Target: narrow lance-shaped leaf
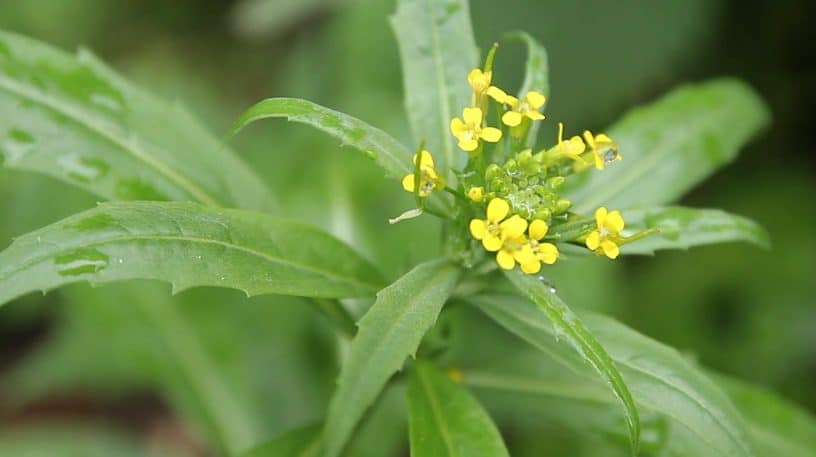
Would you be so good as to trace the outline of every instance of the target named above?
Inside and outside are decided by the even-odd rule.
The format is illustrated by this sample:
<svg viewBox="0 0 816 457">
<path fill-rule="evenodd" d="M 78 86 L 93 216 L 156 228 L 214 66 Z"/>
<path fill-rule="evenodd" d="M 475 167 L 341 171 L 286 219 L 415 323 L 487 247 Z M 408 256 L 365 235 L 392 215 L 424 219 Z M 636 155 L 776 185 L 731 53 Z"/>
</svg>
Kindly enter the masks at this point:
<svg viewBox="0 0 816 457">
<path fill-rule="evenodd" d="M 410 165 L 411 154 L 407 148 L 385 132 L 349 115 L 327 108 L 306 100 L 289 98 L 270 98 L 255 104 L 242 114 L 232 128 L 230 135 L 234 135 L 248 125 L 256 121 L 268 118 L 286 118 L 290 121 L 307 124 L 319 129 L 340 140 L 344 146 L 349 146 L 364 152 L 386 171 L 387 175 L 396 178 L 401 178 L 412 171 Z"/>
<path fill-rule="evenodd" d="M 623 406 L 633 452 L 637 453 L 639 442 L 640 427 L 637 409 L 626 384 L 604 348 L 573 311 L 536 277 L 514 270 L 506 274 L 513 284 L 536 304 L 543 313 L 538 312 L 537 317 L 541 319 L 547 318 L 552 323 L 556 337 L 563 338 L 591 365 L 602 379 L 608 384 Z"/>
<path fill-rule="evenodd" d="M 623 215 L 626 222 L 626 234 L 655 228 L 657 232 L 647 237 L 622 247 L 622 254 L 651 254 L 660 249 L 686 249 L 695 246 L 734 241 L 744 241 L 765 248 L 769 248 L 769 238 L 767 232 L 756 223 L 746 218 L 715 209 L 701 209 L 678 207 L 656 207 L 658 208 L 624 210 Z"/>
<path fill-rule="evenodd" d="M 602 205 L 617 208 L 627 208 L 666 204 L 675 200 L 719 168 L 734 159 L 741 148 L 768 122 L 769 116 L 765 104 L 750 87 L 736 80 L 723 79 L 678 88 L 652 104 L 634 110 L 606 131 L 618 144 L 623 161 L 610 163 L 603 171 L 591 171 L 572 180 L 578 184 L 568 193 L 576 212 L 587 213 Z"/>
<path fill-rule="evenodd" d="M 341 297 L 366 296 L 375 292 L 381 280 L 376 270 L 349 247 L 321 231 L 305 225 L 282 221 L 268 215 L 238 210 L 220 210 L 189 203 L 133 202 L 129 203 L 106 203 L 19 238 L 0 254 L 0 304 L 31 291 L 51 289 L 61 285 L 82 281 L 97 283 L 134 279 L 152 279 L 172 282 L 175 292 L 194 286 L 216 286 L 240 289 L 248 295 L 267 293 L 319 297 Z"/>
<path fill-rule="evenodd" d="M 415 457 L 500 457 L 509 455 L 498 429 L 486 411 L 464 386 L 452 380 L 432 364 L 425 362 L 418 362 L 412 371 L 408 387 L 409 418 L 411 455 Z"/>
<path fill-rule="evenodd" d="M 212 206 L 227 206 L 266 210 L 273 201 L 268 189 L 251 170 L 206 131 L 180 106 L 166 104 L 126 82 L 87 51 L 83 50 L 73 56 L 36 41 L 0 31 L 0 149 L 7 167 L 34 171 L 55 177 L 111 200 L 171 200 L 194 201 Z"/>
<path fill-rule="evenodd" d="M 441 169 L 463 166 L 467 155 L 456 148 L 449 127 L 452 117 L 461 115 L 461 110 L 470 103 L 470 89 L 466 81 L 469 71 L 478 66 L 478 54 L 473 35 L 468 4 L 467 0 L 399 0 L 396 13 L 390 19 L 397 38 L 402 62 L 406 109 L 417 145 L 424 140 L 428 150 L 437 157 Z"/>
<path fill-rule="evenodd" d="M 414 354 L 426 332 L 433 326 L 444 304 L 457 284 L 461 269 L 446 260 L 437 260 L 421 264 L 378 293 L 375 302 L 358 324 L 359 330 L 351 344 L 349 355 L 341 370 L 336 391 L 330 403 L 324 435 L 324 452 L 326 457 L 337 457 L 347 442 L 354 428 L 366 410 L 381 392 L 389 378 L 402 367 L 406 357 Z"/>
<path fill-rule="evenodd" d="M 740 415 L 722 391 L 700 371 L 674 350 L 640 334 L 605 316 L 583 311 L 580 316 L 586 326 L 609 353 L 637 403 L 644 409 L 662 414 L 678 426 L 672 433 L 684 435 L 681 443 L 667 443 L 670 448 L 677 446 L 689 455 L 752 456 Z M 588 370 L 575 353 L 552 338 L 564 334 L 531 303 L 521 298 L 507 295 L 496 296 L 490 295 L 470 299 L 486 314 L 508 330 L 550 355 L 556 360 L 579 372 Z M 598 396 L 592 395 L 587 400 L 598 401 Z M 570 388 L 571 395 L 581 390 Z"/>
<path fill-rule="evenodd" d="M 536 91 L 544 95 L 549 102 L 550 92 L 549 77 L 548 56 L 545 48 L 534 38 L 526 32 L 519 31 L 509 35 L 509 38 L 523 41 L 527 47 L 527 56 L 525 68 L 525 77 L 521 87 L 518 93 L 518 98 L 522 98 L 530 91 Z M 540 122 L 533 122 L 527 134 L 527 146 L 531 148 L 535 146 L 538 131 L 540 126 Z"/>
<path fill-rule="evenodd" d="M 257 446 L 249 451 L 241 454 L 241 457 L 317 457 L 320 449 L 320 433 L 322 429 L 322 424 L 317 424 L 299 428 L 283 434 Z"/>
</svg>

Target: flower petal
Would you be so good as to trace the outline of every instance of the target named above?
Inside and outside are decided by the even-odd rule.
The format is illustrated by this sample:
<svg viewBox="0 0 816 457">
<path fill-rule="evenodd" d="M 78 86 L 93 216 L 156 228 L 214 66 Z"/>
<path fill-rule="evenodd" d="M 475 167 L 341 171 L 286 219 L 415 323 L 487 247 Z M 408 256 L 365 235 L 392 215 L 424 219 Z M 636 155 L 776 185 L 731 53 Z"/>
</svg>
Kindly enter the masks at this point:
<svg viewBox="0 0 816 457">
<path fill-rule="evenodd" d="M 487 220 L 493 223 L 497 223 L 505 218 L 509 212 L 510 208 L 508 203 L 506 200 L 499 198 L 493 198 L 489 203 L 487 209 Z"/>
<path fill-rule="evenodd" d="M 514 111 L 508 111 L 503 114 L 501 119 L 504 124 L 508 126 L 514 127 L 519 125 L 522 121 L 522 117 L 521 113 Z"/>
<path fill-rule="evenodd" d="M 486 94 L 495 100 L 496 102 L 504 104 L 506 99 L 508 96 L 504 91 L 499 88 L 495 86 L 491 86 L 486 90 Z"/>
<path fill-rule="evenodd" d="M 484 140 L 490 142 L 497 142 L 502 138 L 502 133 L 499 129 L 492 127 L 487 127 L 482 129 L 479 136 Z"/>
<path fill-rule="evenodd" d="M 493 252 L 497 251 L 502 248 L 503 243 L 501 239 L 495 235 L 487 231 L 482 241 L 483 247 L 488 251 Z"/>
<path fill-rule="evenodd" d="M 528 224 L 526 220 L 517 215 L 512 216 L 500 224 L 501 235 L 503 240 L 520 238 L 526 230 Z"/>
<path fill-rule="evenodd" d="M 484 237 L 487 230 L 487 225 L 486 221 L 478 219 L 472 219 L 470 222 L 469 227 L 471 235 L 477 240 L 482 240 Z"/>
<path fill-rule="evenodd" d="M 537 261 L 536 256 L 532 248 L 529 243 L 525 243 L 520 249 L 516 250 L 513 254 L 515 260 L 520 264 L 522 264 Z"/>
<path fill-rule="evenodd" d="M 501 250 L 497 253 L 496 260 L 499 266 L 503 269 L 508 270 L 512 270 L 515 265 L 515 260 L 513 257 L 513 255 L 506 250 Z"/>
<path fill-rule="evenodd" d="M 464 108 L 463 113 L 463 118 L 466 125 L 471 126 L 476 126 L 481 124 L 483 115 L 481 109 L 477 107 L 471 107 L 469 108 Z"/>
<path fill-rule="evenodd" d="M 539 219 L 535 219 L 530 223 L 529 228 L 529 235 L 531 239 L 537 240 L 541 240 L 545 236 L 548 231 L 548 225 L 544 221 Z"/>
<path fill-rule="evenodd" d="M 587 237 L 585 241 L 587 248 L 594 251 L 599 247 L 600 243 L 600 234 L 598 230 L 594 230 Z"/>
<path fill-rule="evenodd" d="M 458 138 L 460 135 L 468 130 L 467 126 L 464 123 L 460 118 L 452 118 L 450 124 L 450 129 L 453 135 Z"/>
<path fill-rule="evenodd" d="M 619 232 L 623 230 L 624 226 L 624 221 L 620 212 L 616 210 L 609 213 L 606 218 L 604 226 L 611 232 Z"/>
<path fill-rule="evenodd" d="M 475 92 L 481 92 L 485 90 L 490 84 L 492 77 L 492 72 L 484 72 L 480 69 L 476 68 L 469 73 L 467 78 L 470 85 Z"/>
<path fill-rule="evenodd" d="M 554 264 L 558 258 L 559 252 L 557 248 L 554 244 L 548 243 L 541 243 L 538 247 L 538 259 L 542 262 L 548 264 Z"/>
<path fill-rule="evenodd" d="M 613 242 L 609 240 L 606 240 L 600 243 L 601 248 L 606 256 L 611 259 L 615 259 L 619 256 L 620 252 L 618 245 Z"/>
<path fill-rule="evenodd" d="M 469 152 L 474 151 L 478 146 L 478 141 L 474 139 L 468 139 L 464 140 L 460 140 L 457 145 L 464 151 Z"/>
<path fill-rule="evenodd" d="M 421 168 L 425 167 L 434 168 L 434 162 L 431 154 L 427 150 L 423 150 L 419 152 L 420 160 L 420 164 L 419 164 Z M 417 156 L 415 153 L 413 160 L 414 164 L 416 164 Z"/>
<path fill-rule="evenodd" d="M 402 180 L 402 185 L 404 189 L 408 192 L 414 192 L 415 184 L 415 177 L 413 173 L 405 176 Z"/>
<path fill-rule="evenodd" d="M 593 155 L 594 159 L 594 163 L 597 170 L 604 170 L 605 166 L 605 161 L 601 155 L 596 153 L 594 154 Z"/>
<path fill-rule="evenodd" d="M 541 269 L 541 262 L 537 259 L 528 262 L 520 263 L 521 268 L 524 273 L 529 274 L 533 274 L 538 273 Z"/>
<path fill-rule="evenodd" d="M 535 91 L 531 91 L 526 94 L 525 98 L 528 104 L 535 109 L 542 107 L 546 103 L 546 99 L 544 95 Z"/>
<path fill-rule="evenodd" d="M 595 138 L 590 131 L 586 130 L 583 133 L 584 138 L 586 142 L 586 144 L 590 146 L 590 148 L 594 150 L 596 146 Z"/>
<path fill-rule="evenodd" d="M 524 113 L 529 119 L 534 120 L 541 120 L 545 119 L 545 116 L 541 113 L 535 110 L 528 110 Z"/>
</svg>

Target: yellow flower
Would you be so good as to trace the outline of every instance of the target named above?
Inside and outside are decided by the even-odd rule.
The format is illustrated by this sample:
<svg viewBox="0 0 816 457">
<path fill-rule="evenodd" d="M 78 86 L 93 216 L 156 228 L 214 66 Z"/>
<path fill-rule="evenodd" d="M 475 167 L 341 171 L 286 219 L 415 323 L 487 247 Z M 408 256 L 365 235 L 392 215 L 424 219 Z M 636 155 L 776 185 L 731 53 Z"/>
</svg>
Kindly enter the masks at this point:
<svg viewBox="0 0 816 457">
<path fill-rule="evenodd" d="M 585 163 L 583 159 L 579 156 L 585 151 L 585 145 L 582 139 L 576 135 L 565 141 L 563 139 L 563 134 L 564 128 L 563 123 L 559 122 L 558 125 L 558 144 L 552 149 L 555 156 L 564 156 L 581 163 Z"/>
<path fill-rule="evenodd" d="M 586 143 L 589 147 L 594 158 L 594 162 L 596 169 L 603 170 L 606 164 L 613 162 L 611 161 L 621 160 L 616 143 L 611 138 L 604 134 L 600 134 L 595 136 L 588 130 L 583 133 Z"/>
<path fill-rule="evenodd" d="M 542 263 L 549 264 L 555 263 L 559 254 L 557 247 L 551 243 L 541 242 L 548 230 L 547 224 L 543 220 L 537 219 L 530 223 L 529 228 L 529 238 L 519 251 L 517 251 L 514 257 L 521 267 L 523 272 L 529 274 L 534 274 L 540 271 Z"/>
<path fill-rule="evenodd" d="M 484 188 L 480 186 L 476 187 L 471 187 L 467 193 L 467 197 L 471 200 L 477 203 L 483 201 L 484 197 Z"/>
<path fill-rule="evenodd" d="M 412 161 L 416 167 L 418 155 L 420 160 L 419 167 L 419 191 L 418 193 L 420 197 L 426 197 L 430 195 L 433 190 L 444 188 L 444 180 L 438 174 L 434 167 L 433 159 L 430 153 L 426 150 L 422 150 L 419 154 L 414 154 Z M 402 183 L 404 190 L 413 193 L 415 190 L 415 173 L 410 173 L 403 178 Z"/>
<path fill-rule="evenodd" d="M 599 207 L 595 213 L 595 217 L 597 228 L 588 235 L 585 241 L 587 247 L 600 255 L 606 255 L 609 259 L 614 259 L 618 257 L 620 253 L 619 245 L 620 237 L 620 233 L 624 227 L 624 221 L 620 212 L 616 211 L 608 212 L 606 207 Z"/>
<path fill-rule="evenodd" d="M 534 120 L 541 120 L 545 118 L 538 110 L 545 104 L 546 98 L 541 94 L 534 91 L 530 91 L 520 100 L 515 97 L 509 95 L 505 95 L 503 103 L 510 105 L 511 110 L 506 112 L 502 117 L 502 121 L 505 125 L 513 127 L 518 126 L 522 121 L 524 117 Z"/>
<path fill-rule="evenodd" d="M 501 103 L 506 95 L 504 91 L 495 86 L 491 86 L 492 78 L 492 71 L 483 71 L 477 68 L 471 71 L 468 75 L 468 82 L 472 89 L 474 94 L 474 105 L 476 105 L 478 100 L 485 94 L 493 98 L 497 101 Z"/>
<path fill-rule="evenodd" d="M 516 214 L 508 218 L 510 207 L 506 200 L 499 198 L 494 198 L 487 205 L 486 220 L 476 219 L 472 219 L 469 224 L 470 232 L 475 239 L 481 240 L 484 247 L 487 251 L 494 252 L 499 251 L 501 256 L 501 250 L 506 241 L 510 240 L 514 240 L 522 237 L 527 227 L 527 221 Z"/>
<path fill-rule="evenodd" d="M 453 136 L 457 138 L 459 147 L 463 150 L 469 152 L 478 148 L 480 139 L 489 142 L 498 142 L 502 135 L 501 130 L 491 127 L 482 127 L 483 114 L 481 108 L 465 108 L 463 111 L 463 120 L 459 118 L 454 118 L 451 120 L 450 127 Z"/>
</svg>

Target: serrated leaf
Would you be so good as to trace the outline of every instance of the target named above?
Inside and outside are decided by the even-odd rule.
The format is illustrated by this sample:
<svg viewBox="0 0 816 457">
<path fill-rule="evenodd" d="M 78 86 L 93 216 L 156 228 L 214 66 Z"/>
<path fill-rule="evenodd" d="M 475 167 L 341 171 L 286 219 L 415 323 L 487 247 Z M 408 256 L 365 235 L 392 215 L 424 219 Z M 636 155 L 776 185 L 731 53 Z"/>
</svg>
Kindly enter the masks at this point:
<svg viewBox="0 0 816 457">
<path fill-rule="evenodd" d="M 603 171 L 591 171 L 574 180 L 577 184 L 568 194 L 577 213 L 588 213 L 603 205 L 613 208 L 628 208 L 666 204 L 675 200 L 716 170 L 734 159 L 742 146 L 769 122 L 768 107 L 748 85 L 736 80 L 722 79 L 678 88 L 654 103 L 631 111 L 606 131 L 618 144 L 623 161 L 610 163 Z"/>
<path fill-rule="evenodd" d="M 100 204 L 97 208 L 83 212 L 19 238 L 0 254 L 0 304 L 23 294 L 86 280 L 94 284 L 133 279 L 152 279 L 172 282 L 175 291 L 206 285 L 239 289 L 250 295 L 269 293 L 318 297 L 340 297 L 367 296 L 377 290 L 380 278 L 375 269 L 345 244 L 318 230 L 302 224 L 282 221 L 268 215 L 238 210 L 219 210 L 191 203 L 125 202 Z"/>
<path fill-rule="evenodd" d="M 712 374 L 715 380 L 729 396 L 745 420 L 748 433 L 756 455 L 763 457 L 773 457 L 780 456 L 803 457 L 816 455 L 816 417 L 811 413 L 785 400 L 773 393 L 722 375 Z"/>
<path fill-rule="evenodd" d="M 341 370 L 337 388 L 329 406 L 324 436 L 324 452 L 326 457 L 335 457 L 339 455 L 364 412 L 379 394 L 390 377 L 402 367 L 406 358 L 415 353 L 423 336 L 434 324 L 444 304 L 453 291 L 460 275 L 460 268 L 443 259 L 421 264 L 378 293 L 375 302 L 358 324 L 359 329 L 351 344 L 349 355 Z"/>
<path fill-rule="evenodd" d="M 396 13 L 391 17 L 391 23 L 396 35 L 402 61 L 406 109 L 416 144 L 425 141 L 426 148 L 437 157 L 440 170 L 463 166 L 467 155 L 456 148 L 449 127 L 452 117 L 461 115 L 461 110 L 470 103 L 470 89 L 467 83 L 467 74 L 478 65 L 478 51 L 474 40 L 467 0 L 399 0 Z"/>
<path fill-rule="evenodd" d="M 639 445 L 640 426 L 638 412 L 629 390 L 620 373 L 605 349 L 574 312 L 551 291 L 549 286 L 545 286 L 537 277 L 524 274 L 517 270 L 506 272 L 506 275 L 519 290 L 536 304 L 543 313 L 539 312 L 534 315 L 540 320 L 548 319 L 552 326 L 556 338 L 564 338 L 581 357 L 592 366 L 600 377 L 605 381 L 622 404 L 624 412 L 633 454 L 637 454 Z"/>
<path fill-rule="evenodd" d="M 770 244 L 768 234 L 761 226 L 747 218 L 715 209 L 700 209 L 680 207 L 656 207 L 658 208 L 624 210 L 623 214 L 627 232 L 635 232 L 648 229 L 657 229 L 658 232 L 622 247 L 622 254 L 653 254 L 656 250 L 667 249 L 686 249 L 696 246 L 733 241 L 744 241 L 768 249 Z"/>
<path fill-rule="evenodd" d="M 306 100 L 289 98 L 270 98 L 257 103 L 244 112 L 235 123 L 229 135 L 235 135 L 242 129 L 253 122 L 268 118 L 285 118 L 290 121 L 311 125 L 340 140 L 343 146 L 349 146 L 364 152 L 386 171 L 388 175 L 394 178 L 400 178 L 411 172 L 410 162 L 411 154 L 402 144 L 385 132 L 349 115 L 327 108 Z"/>
<path fill-rule="evenodd" d="M 680 445 L 680 449 L 696 448 L 688 455 L 752 456 L 743 422 L 740 415 L 723 392 L 701 372 L 674 350 L 636 332 L 605 316 L 582 311 L 581 318 L 587 327 L 609 353 L 637 403 L 647 410 L 659 412 L 693 435 Z M 560 333 L 532 304 L 521 298 L 509 296 L 484 296 L 471 299 L 480 309 L 506 329 L 578 372 L 582 371 L 582 364 L 573 352 L 552 338 Z M 596 395 L 589 400 L 597 400 Z"/>
<path fill-rule="evenodd" d="M 550 94 L 548 57 L 545 47 L 529 34 L 520 30 L 509 35 L 509 38 L 519 40 L 525 43 L 527 50 L 527 57 L 525 67 L 525 76 L 521 88 L 518 93 L 518 98 L 521 99 L 530 91 L 536 91 L 544 95 L 549 102 Z M 535 146 L 538 131 L 540 127 L 541 122 L 532 122 L 527 136 L 527 146 L 531 148 Z"/>
<path fill-rule="evenodd" d="M 460 384 L 453 381 L 432 364 L 425 362 L 418 362 L 412 370 L 408 386 L 409 421 L 411 453 L 412 457 L 494 457 L 509 456 L 499 431 L 488 414 L 475 398 Z"/>
<path fill-rule="evenodd" d="M 169 105 L 134 87 L 84 49 L 73 56 L 39 42 L 5 32 L 0 32 L 0 149 L 6 167 L 39 172 L 67 182 L 110 200 L 171 200 L 194 201 L 209 205 L 267 209 L 273 200 L 267 188 L 251 170 L 206 131 L 179 104 Z"/>
<path fill-rule="evenodd" d="M 241 455 L 241 457 L 317 457 L 320 449 L 320 433 L 322 429 L 322 424 L 317 424 L 299 428 L 285 433 L 266 442 Z"/>
</svg>

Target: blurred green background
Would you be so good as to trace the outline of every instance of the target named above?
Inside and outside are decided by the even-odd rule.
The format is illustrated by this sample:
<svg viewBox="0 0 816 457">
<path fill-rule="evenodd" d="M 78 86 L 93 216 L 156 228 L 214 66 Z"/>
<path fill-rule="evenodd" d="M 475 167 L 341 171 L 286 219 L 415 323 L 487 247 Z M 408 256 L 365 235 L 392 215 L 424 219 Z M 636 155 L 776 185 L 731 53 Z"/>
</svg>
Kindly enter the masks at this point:
<svg viewBox="0 0 816 457">
<path fill-rule="evenodd" d="M 649 101 L 680 83 L 724 75 L 740 77 L 756 88 L 772 107 L 773 125 L 730 165 L 684 198 L 683 205 L 721 208 L 753 218 L 769 229 L 774 247 L 770 253 L 736 243 L 616 262 L 582 261 L 556 269 L 553 281 L 570 304 L 611 314 L 641 332 L 679 349 L 705 366 L 769 388 L 816 411 L 816 203 L 816 148 L 808 135 L 816 126 L 816 34 L 809 23 L 816 6 L 809 1 L 671 0 L 660 1 L 472 1 L 471 10 L 478 43 L 484 50 L 508 30 L 525 29 L 548 47 L 552 91 L 541 139 L 552 143 L 556 119 L 573 131 L 602 129 L 632 107 Z M 93 289 L 77 285 L 47 295 L 26 297 L 3 308 L 0 320 L 0 430 L 0 455 L 51 456 L 54 449 L 76 449 L 76 456 L 218 456 L 225 441 L 248 446 L 287 429 L 320 420 L 333 387 L 339 353 L 328 322 L 304 300 L 274 297 L 247 299 L 229 291 L 195 290 L 171 298 L 167 286 L 145 283 Z M 306 98 L 360 117 L 406 141 L 410 136 L 402 105 L 400 63 L 386 17 L 395 9 L 391 0 L 72 0 L 0 0 L 0 27 L 70 50 L 86 46 L 135 83 L 169 100 L 181 100 L 220 138 L 241 111 L 262 97 L 287 95 Z M 320 225 L 370 255 L 386 256 L 382 268 L 392 277 L 437 251 L 438 245 L 409 245 L 419 232 L 434 240 L 437 228 L 431 220 L 389 226 L 386 221 L 409 207 L 411 199 L 360 156 L 339 153 L 337 143 L 302 126 L 275 121 L 251 127 L 232 143 L 279 197 L 281 213 Z M 44 177 L 0 169 L 0 246 L 23 233 L 94 205 L 98 198 Z M 378 439 L 355 442 L 348 455 L 398 455 L 406 450 L 400 388 L 388 392 L 361 431 Z M 515 88 L 522 79 L 524 48 L 505 41 L 497 57 L 497 82 Z M 544 426 L 545 432 L 565 442 L 546 452 L 576 453 L 572 439 Z M 522 451 L 528 438 L 505 429 L 511 447 Z"/>
</svg>

